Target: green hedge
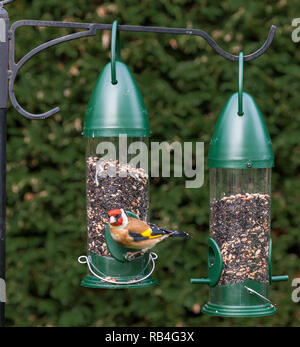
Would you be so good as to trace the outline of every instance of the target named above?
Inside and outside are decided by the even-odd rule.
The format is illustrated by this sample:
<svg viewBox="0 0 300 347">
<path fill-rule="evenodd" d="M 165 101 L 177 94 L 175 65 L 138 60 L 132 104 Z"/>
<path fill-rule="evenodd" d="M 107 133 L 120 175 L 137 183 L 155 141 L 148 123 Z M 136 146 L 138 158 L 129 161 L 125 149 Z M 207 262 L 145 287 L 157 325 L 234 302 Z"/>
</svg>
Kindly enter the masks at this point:
<svg viewBox="0 0 300 347">
<path fill-rule="evenodd" d="M 79 284 L 86 272 L 86 267 L 77 263 L 77 257 L 86 252 L 85 201 L 85 143 L 81 135 L 83 119 L 87 103 L 98 74 L 109 59 L 110 32 L 98 32 L 96 36 L 82 39 L 56 46 L 36 56 L 22 68 L 15 90 L 17 98 L 26 109 L 36 113 L 43 112 L 57 105 L 61 105 L 61 112 L 48 120 L 34 121 L 23 118 L 11 106 L 8 113 L 7 178 L 7 326 L 253 326 L 291 326 L 300 325 L 299 305 L 291 301 L 291 281 L 272 285 L 271 300 L 278 305 L 279 311 L 276 315 L 264 318 L 240 319 L 211 317 L 198 312 L 208 298 L 208 287 L 189 284 L 190 277 L 206 275 L 209 211 L 208 207 L 209 195 L 207 169 L 203 188 L 197 189 L 184 189 L 183 183 L 177 179 L 153 179 L 151 187 L 151 207 L 152 221 L 170 227 L 177 227 L 193 234 L 193 240 L 169 240 L 157 247 L 159 258 L 156 276 L 161 285 L 152 288 L 113 291 L 84 289 Z M 11 22 L 24 19 L 111 23 L 116 19 L 122 24 L 199 28 L 208 32 L 222 48 L 236 55 L 242 48 L 245 55 L 255 51 L 265 40 L 271 24 L 278 25 L 276 37 L 269 51 L 257 60 L 245 64 L 245 90 L 253 95 L 265 117 L 273 142 L 276 158 L 276 166 L 273 172 L 272 224 L 274 274 L 289 274 L 291 279 L 300 276 L 299 254 L 300 250 L 300 179 L 300 103 L 299 92 L 300 70 L 300 46 L 291 40 L 291 21 L 300 11 L 299 2 L 295 0 L 253 1 L 149 0 L 114 1 L 56 0 L 38 1 L 18 0 L 5 7 L 9 10 Z M 212 50 L 202 38 L 194 37 L 121 32 L 122 57 L 134 74 L 143 95 L 149 113 L 154 140 L 205 141 L 205 153 L 217 118 L 227 98 L 237 89 L 237 64 L 223 59 Z M 16 31 L 16 59 L 20 58 L 36 45 L 73 31 L 65 29 L 41 29 L 23 28 Z"/>
</svg>

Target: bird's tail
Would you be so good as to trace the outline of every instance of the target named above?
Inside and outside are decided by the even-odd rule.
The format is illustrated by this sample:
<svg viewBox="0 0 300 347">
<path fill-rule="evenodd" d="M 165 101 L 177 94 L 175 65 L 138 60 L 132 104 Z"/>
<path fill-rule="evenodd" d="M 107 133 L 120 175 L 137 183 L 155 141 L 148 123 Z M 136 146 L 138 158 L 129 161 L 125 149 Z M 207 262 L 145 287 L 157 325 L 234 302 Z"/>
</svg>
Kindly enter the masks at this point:
<svg viewBox="0 0 300 347">
<path fill-rule="evenodd" d="M 191 238 L 193 237 L 185 232 L 181 231 L 170 231 L 170 237 L 178 237 L 187 238 Z"/>
<path fill-rule="evenodd" d="M 155 224 L 149 223 L 149 225 L 153 231 L 157 231 L 158 234 L 168 234 L 169 237 L 178 237 L 187 238 L 191 238 L 193 237 L 186 233 L 181 231 L 171 230 L 164 228 L 156 226 Z"/>
</svg>

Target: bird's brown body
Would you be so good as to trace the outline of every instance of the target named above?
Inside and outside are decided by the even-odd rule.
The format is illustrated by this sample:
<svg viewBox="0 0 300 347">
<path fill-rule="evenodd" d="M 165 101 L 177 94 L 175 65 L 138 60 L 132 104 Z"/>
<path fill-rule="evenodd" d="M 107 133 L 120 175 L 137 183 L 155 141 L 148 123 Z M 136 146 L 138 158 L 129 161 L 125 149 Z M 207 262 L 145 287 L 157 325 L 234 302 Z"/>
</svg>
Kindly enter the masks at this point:
<svg viewBox="0 0 300 347">
<path fill-rule="evenodd" d="M 170 237 L 180 237 L 191 238 L 187 233 L 180 231 L 174 231 L 159 227 L 155 225 L 135 218 L 129 217 L 123 209 L 115 209 L 109 211 L 109 229 L 112 237 L 116 243 L 126 248 L 137 250 L 136 252 L 127 252 L 126 259 L 130 261 L 134 259 L 137 254 L 143 254 L 163 240 Z"/>
<path fill-rule="evenodd" d="M 113 238 L 116 242 L 127 248 L 138 249 L 147 249 L 151 248 L 171 234 L 151 235 L 151 230 L 149 225 L 145 222 L 132 217 L 128 217 L 128 223 L 126 227 L 122 228 L 118 227 L 110 226 L 110 231 Z M 133 234 L 141 235 L 141 238 L 137 243 L 134 238 Z M 144 239 L 142 234 L 148 231 L 149 229 L 149 237 Z"/>
</svg>

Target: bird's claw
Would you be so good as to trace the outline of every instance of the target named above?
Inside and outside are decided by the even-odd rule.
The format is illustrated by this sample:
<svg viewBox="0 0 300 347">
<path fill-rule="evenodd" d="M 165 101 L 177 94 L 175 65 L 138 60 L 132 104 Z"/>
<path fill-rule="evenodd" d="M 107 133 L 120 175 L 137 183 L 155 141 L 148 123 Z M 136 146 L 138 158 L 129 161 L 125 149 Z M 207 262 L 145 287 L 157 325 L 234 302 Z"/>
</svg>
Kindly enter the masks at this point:
<svg viewBox="0 0 300 347">
<path fill-rule="evenodd" d="M 125 260 L 130 261 L 131 261 L 135 260 L 136 256 L 140 255 L 139 256 L 145 255 L 144 254 L 144 252 L 143 251 L 140 251 L 136 252 L 127 252 L 125 256 Z"/>
<path fill-rule="evenodd" d="M 125 256 L 125 260 L 130 261 L 134 260 L 135 258 L 135 254 L 130 253 L 132 252 L 127 252 L 127 254 Z"/>
</svg>

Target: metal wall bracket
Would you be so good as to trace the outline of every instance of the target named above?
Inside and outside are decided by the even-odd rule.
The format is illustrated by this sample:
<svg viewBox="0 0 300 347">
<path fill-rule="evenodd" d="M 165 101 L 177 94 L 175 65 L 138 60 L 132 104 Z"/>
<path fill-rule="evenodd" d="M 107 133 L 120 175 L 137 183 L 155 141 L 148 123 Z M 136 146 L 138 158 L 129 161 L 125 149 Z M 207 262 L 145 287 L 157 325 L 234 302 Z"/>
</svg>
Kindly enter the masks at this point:
<svg viewBox="0 0 300 347">
<path fill-rule="evenodd" d="M 32 114 L 21 107 L 16 98 L 14 92 L 14 85 L 17 74 L 23 65 L 36 54 L 48 48 L 61 43 L 84 37 L 96 35 L 97 30 L 112 30 L 112 24 L 85 23 L 67 22 L 28 20 L 21 20 L 12 24 L 9 34 L 10 43 L 9 54 L 9 68 L 10 72 L 9 77 L 9 94 L 13 107 L 22 115 L 30 119 L 43 119 L 51 116 L 60 111 L 59 107 L 56 107 L 48 111 L 41 114 Z M 23 26 L 46 27 L 82 29 L 86 30 L 60 37 L 44 43 L 35 48 L 28 53 L 16 63 L 14 56 L 15 34 L 16 29 Z M 200 36 L 205 39 L 210 46 L 221 56 L 231 61 L 238 61 L 238 56 L 226 52 L 204 31 L 197 29 L 169 28 L 161 27 L 152 27 L 123 25 L 118 25 L 116 29 L 120 31 L 141 32 L 168 34 Z M 267 50 L 274 38 L 276 27 L 272 24 L 267 38 L 263 45 L 255 52 L 244 56 L 244 61 L 250 61 L 255 59 L 262 55 Z"/>
</svg>

